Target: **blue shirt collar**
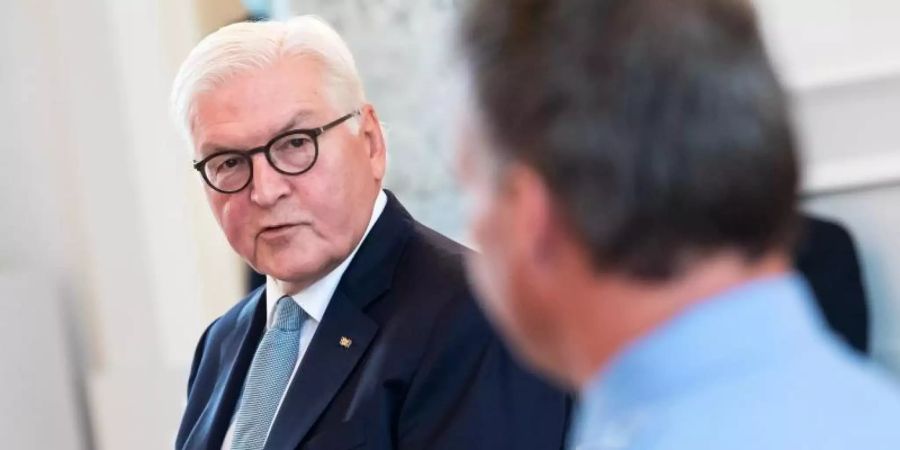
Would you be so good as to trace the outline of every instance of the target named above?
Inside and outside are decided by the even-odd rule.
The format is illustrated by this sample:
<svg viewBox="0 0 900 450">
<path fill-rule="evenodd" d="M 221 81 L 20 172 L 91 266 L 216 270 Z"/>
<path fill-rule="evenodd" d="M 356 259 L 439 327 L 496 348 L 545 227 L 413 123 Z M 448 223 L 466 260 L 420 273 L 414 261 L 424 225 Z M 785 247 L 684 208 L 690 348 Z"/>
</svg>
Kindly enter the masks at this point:
<svg viewBox="0 0 900 450">
<path fill-rule="evenodd" d="M 796 273 L 752 281 L 698 303 L 657 329 L 632 343 L 611 360 L 581 392 L 575 432 L 576 443 L 585 421 L 592 422 L 599 418 L 615 414 L 632 406 L 691 389 L 692 385 L 703 385 L 722 377 L 747 372 L 795 355 L 791 348 L 814 349 L 825 329 L 805 281 Z"/>
</svg>

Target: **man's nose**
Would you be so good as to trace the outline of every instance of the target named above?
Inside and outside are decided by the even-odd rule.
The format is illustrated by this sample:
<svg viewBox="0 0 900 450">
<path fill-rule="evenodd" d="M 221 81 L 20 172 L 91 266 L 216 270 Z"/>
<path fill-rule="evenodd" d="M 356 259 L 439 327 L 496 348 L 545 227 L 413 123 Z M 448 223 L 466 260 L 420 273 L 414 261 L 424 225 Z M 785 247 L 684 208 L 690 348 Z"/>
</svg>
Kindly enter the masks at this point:
<svg viewBox="0 0 900 450">
<path fill-rule="evenodd" d="M 269 207 L 277 203 L 279 199 L 287 196 L 290 192 L 291 186 L 287 176 L 275 170 L 266 158 L 264 154 L 257 154 L 252 157 L 253 178 L 250 187 L 250 197 L 253 202 L 262 207 Z"/>
</svg>

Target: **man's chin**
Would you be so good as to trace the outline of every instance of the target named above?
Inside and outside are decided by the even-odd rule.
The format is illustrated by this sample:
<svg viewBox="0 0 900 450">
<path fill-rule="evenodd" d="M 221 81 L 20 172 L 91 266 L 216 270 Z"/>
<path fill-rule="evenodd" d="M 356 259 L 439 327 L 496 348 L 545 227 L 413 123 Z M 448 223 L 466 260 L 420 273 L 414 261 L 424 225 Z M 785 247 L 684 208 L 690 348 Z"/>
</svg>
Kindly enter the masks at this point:
<svg viewBox="0 0 900 450">
<path fill-rule="evenodd" d="M 310 284 L 326 275 L 327 265 L 319 262 L 309 261 L 297 261 L 296 258 L 260 258 L 254 266 L 257 271 L 273 278 L 279 281 L 302 286 Z"/>
</svg>

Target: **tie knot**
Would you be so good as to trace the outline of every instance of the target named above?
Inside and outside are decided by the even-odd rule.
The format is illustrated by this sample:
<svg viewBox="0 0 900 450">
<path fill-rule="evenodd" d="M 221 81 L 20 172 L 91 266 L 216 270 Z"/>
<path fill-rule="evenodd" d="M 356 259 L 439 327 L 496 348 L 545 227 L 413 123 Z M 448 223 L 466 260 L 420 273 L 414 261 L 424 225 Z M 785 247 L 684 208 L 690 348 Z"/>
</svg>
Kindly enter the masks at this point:
<svg viewBox="0 0 900 450">
<path fill-rule="evenodd" d="M 272 327 L 282 331 L 297 331 L 300 327 L 305 314 L 297 303 L 291 297 L 285 296 L 278 300 L 276 304 Z"/>
</svg>

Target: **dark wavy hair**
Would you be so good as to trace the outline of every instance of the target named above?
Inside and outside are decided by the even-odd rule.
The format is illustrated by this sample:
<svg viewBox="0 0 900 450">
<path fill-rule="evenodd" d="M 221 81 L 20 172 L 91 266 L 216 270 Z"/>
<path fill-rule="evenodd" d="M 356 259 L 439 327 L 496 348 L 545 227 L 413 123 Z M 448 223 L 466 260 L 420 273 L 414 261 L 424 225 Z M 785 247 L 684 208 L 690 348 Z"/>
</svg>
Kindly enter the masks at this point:
<svg viewBox="0 0 900 450">
<path fill-rule="evenodd" d="M 678 274 L 688 263 L 713 252 L 731 248 L 752 259 L 790 245 L 795 233 L 798 175 L 798 163 L 785 95 L 767 57 L 752 7 L 742 0 L 474 0 L 463 18 L 461 47 L 468 62 L 478 104 L 497 143 L 496 156 L 527 163 L 542 175 L 575 231 L 590 249 L 597 269 L 624 272 L 643 279 L 663 280 Z"/>
</svg>

